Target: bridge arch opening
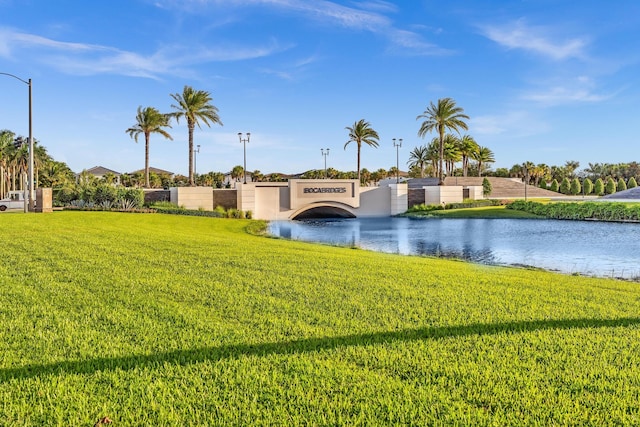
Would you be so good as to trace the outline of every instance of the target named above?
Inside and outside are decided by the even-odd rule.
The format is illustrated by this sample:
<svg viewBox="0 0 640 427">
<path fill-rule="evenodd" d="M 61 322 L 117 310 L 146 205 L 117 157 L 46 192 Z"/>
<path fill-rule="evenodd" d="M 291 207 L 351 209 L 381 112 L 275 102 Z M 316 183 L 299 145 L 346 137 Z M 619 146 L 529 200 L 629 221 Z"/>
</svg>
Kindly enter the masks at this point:
<svg viewBox="0 0 640 427">
<path fill-rule="evenodd" d="M 356 216 L 350 212 L 342 208 L 333 206 L 320 206 L 316 207 L 313 207 L 297 214 L 290 219 L 297 220 L 314 219 L 337 218 L 356 218 Z"/>
</svg>

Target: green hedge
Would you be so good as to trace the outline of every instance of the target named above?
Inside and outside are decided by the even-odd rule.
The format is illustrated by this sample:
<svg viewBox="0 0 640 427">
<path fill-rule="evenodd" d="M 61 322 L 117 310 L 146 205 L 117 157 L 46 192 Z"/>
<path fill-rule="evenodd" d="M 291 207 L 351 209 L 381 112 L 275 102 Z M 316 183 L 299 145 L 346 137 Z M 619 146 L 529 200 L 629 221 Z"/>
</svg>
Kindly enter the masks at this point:
<svg viewBox="0 0 640 427">
<path fill-rule="evenodd" d="M 545 204 L 531 201 L 518 200 L 506 205 L 508 209 L 523 211 L 554 219 L 590 220 L 615 221 L 640 221 L 640 204 L 626 205 L 628 204 L 614 202 L 610 203 L 606 202 L 566 202 Z"/>
</svg>

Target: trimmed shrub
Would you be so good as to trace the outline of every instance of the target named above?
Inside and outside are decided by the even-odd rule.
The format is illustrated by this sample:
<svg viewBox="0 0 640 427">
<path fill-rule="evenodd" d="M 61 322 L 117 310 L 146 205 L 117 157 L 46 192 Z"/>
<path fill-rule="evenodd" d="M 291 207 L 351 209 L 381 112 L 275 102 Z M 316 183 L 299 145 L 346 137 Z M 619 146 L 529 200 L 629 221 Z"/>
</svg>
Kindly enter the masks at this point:
<svg viewBox="0 0 640 427">
<path fill-rule="evenodd" d="M 547 184 L 547 183 L 544 179 L 542 180 L 541 180 L 539 184 L 539 188 L 544 189 L 548 189 Z"/>
<path fill-rule="evenodd" d="M 587 195 L 592 193 L 594 188 L 594 186 L 592 182 L 589 178 L 586 178 L 583 183 L 584 194 Z"/>
<path fill-rule="evenodd" d="M 616 191 L 616 184 L 612 177 L 609 177 L 605 186 L 605 194 L 609 195 L 610 194 L 614 194 Z"/>
<path fill-rule="evenodd" d="M 483 180 L 482 184 L 483 190 L 483 196 L 486 197 L 490 195 L 492 191 L 492 186 L 489 180 L 485 177 Z"/>
<path fill-rule="evenodd" d="M 595 183 L 594 188 L 594 193 L 598 196 L 600 196 L 604 195 L 605 190 L 604 183 L 601 178 L 598 178 Z"/>
<path fill-rule="evenodd" d="M 559 191 L 559 184 L 557 180 L 555 179 L 554 179 L 551 184 L 550 188 L 548 188 L 552 191 L 557 192 Z"/>
<path fill-rule="evenodd" d="M 580 182 L 577 178 L 574 178 L 571 182 L 570 189 L 570 193 L 575 196 L 576 195 L 580 194 L 582 190 Z"/>
<path fill-rule="evenodd" d="M 627 186 L 626 183 L 623 178 L 619 178 L 616 189 L 617 192 L 623 191 L 627 190 Z"/>
<path fill-rule="evenodd" d="M 571 188 L 571 184 L 568 178 L 566 176 L 562 181 L 559 189 L 560 193 L 567 195 L 570 194 Z"/>
<path fill-rule="evenodd" d="M 627 189 L 629 189 L 637 187 L 637 183 L 634 177 L 631 177 L 628 182 L 627 185 Z"/>
</svg>

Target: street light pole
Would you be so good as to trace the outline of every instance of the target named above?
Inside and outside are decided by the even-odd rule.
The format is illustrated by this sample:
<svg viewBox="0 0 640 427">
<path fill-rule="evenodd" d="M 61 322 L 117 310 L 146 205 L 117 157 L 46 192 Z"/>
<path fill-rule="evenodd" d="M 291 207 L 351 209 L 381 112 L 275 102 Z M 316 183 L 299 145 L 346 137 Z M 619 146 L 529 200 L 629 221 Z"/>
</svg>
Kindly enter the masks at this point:
<svg viewBox="0 0 640 427">
<path fill-rule="evenodd" d="M 393 138 L 393 144 L 396 149 L 397 155 L 397 160 L 396 169 L 397 169 L 396 173 L 397 177 L 397 181 L 395 182 L 399 183 L 399 148 L 401 147 L 403 139 L 402 138 L 398 139 L 398 141 L 396 144 L 396 138 Z"/>
<path fill-rule="evenodd" d="M 246 139 L 242 138 L 243 133 L 239 132 L 238 135 L 240 142 L 243 143 L 244 153 L 243 173 L 244 175 L 244 184 L 248 183 L 247 182 L 246 163 L 246 143 L 250 143 L 250 134 L 248 131 L 246 134 Z"/>
<path fill-rule="evenodd" d="M 12 77 L 28 85 L 29 103 L 29 113 L 28 117 L 29 125 L 29 147 L 28 184 L 29 195 L 28 196 L 28 206 L 25 200 L 25 212 L 34 210 L 34 191 L 33 187 L 34 183 L 34 146 L 32 120 L 32 82 L 31 78 L 26 81 L 12 74 L 0 72 L 0 75 L 4 75 Z"/>
<path fill-rule="evenodd" d="M 330 149 L 329 148 L 323 149 L 321 147 L 321 152 L 324 158 L 324 176 L 326 180 L 327 178 L 327 168 L 326 159 L 329 154 Z"/>
</svg>

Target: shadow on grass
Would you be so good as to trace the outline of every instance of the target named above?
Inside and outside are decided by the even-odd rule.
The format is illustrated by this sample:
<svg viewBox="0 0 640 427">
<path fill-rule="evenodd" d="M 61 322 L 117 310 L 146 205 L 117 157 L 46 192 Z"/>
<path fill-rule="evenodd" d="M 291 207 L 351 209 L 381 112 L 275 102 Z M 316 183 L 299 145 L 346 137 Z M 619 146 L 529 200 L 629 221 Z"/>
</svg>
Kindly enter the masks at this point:
<svg viewBox="0 0 640 427">
<path fill-rule="evenodd" d="M 476 336 L 558 329 L 560 330 L 573 329 L 617 327 L 626 327 L 640 324 L 640 317 L 611 319 L 585 319 L 546 320 L 510 322 L 491 324 L 474 324 L 462 326 L 431 327 L 394 331 L 319 338 L 311 338 L 273 343 L 227 345 L 184 350 L 180 350 L 144 355 L 108 358 L 98 358 L 76 361 L 67 361 L 49 364 L 34 365 L 0 370 L 0 382 L 6 382 L 13 379 L 21 379 L 60 374 L 89 374 L 100 371 L 127 370 L 158 366 L 166 363 L 184 365 L 206 361 L 214 361 L 237 358 L 245 356 L 259 356 L 297 354 L 329 350 L 341 347 L 374 345 L 391 342 L 407 342 L 421 340 L 433 340 L 478 335 Z"/>
</svg>

